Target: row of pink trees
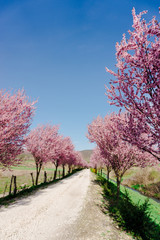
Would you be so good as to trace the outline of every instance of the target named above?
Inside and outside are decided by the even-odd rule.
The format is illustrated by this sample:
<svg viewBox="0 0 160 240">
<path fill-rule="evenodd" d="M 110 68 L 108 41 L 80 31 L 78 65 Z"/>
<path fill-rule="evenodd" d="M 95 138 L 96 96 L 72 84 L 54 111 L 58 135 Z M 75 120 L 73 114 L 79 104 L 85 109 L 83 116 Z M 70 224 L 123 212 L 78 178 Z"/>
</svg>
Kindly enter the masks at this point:
<svg viewBox="0 0 160 240">
<path fill-rule="evenodd" d="M 110 88 L 107 88 L 107 93 L 110 103 L 127 110 L 127 116 L 120 128 L 123 139 L 143 150 L 149 152 L 160 160 L 160 83 L 160 24 L 154 16 L 148 24 L 143 18 L 142 20 L 142 15 L 147 13 L 147 11 L 141 12 L 137 16 L 134 7 L 132 11 L 133 19 L 133 31 L 128 31 L 129 35 L 127 40 L 124 33 L 121 43 L 116 43 L 117 71 L 114 72 L 106 68 L 107 71 L 112 74 L 114 79 L 110 80 Z"/>
<path fill-rule="evenodd" d="M 95 142 L 100 150 L 100 154 L 107 158 L 111 165 L 117 178 L 117 198 L 119 195 L 119 188 L 121 179 L 126 170 L 133 166 L 145 166 L 151 164 L 157 163 L 156 159 L 160 160 L 160 85 L 160 24 L 154 16 L 148 24 L 142 17 L 142 15 L 147 13 L 147 11 L 142 12 L 137 16 L 134 7 L 132 11 L 133 19 L 133 31 L 128 31 L 129 35 L 128 40 L 124 34 L 121 43 L 116 43 L 117 71 L 115 72 L 105 68 L 114 77 L 110 82 L 110 88 L 107 88 L 107 95 L 110 100 L 110 104 L 126 109 L 126 113 L 118 115 L 114 114 L 107 116 L 103 119 L 99 117 L 88 126 L 88 137 L 91 142 Z M 96 158 L 95 151 L 92 159 Z"/>
<path fill-rule="evenodd" d="M 31 131 L 29 135 L 27 136 L 26 141 L 26 146 L 28 151 L 34 156 L 36 167 L 36 185 L 38 184 L 38 180 L 39 176 L 42 166 L 48 162 L 52 162 L 55 166 L 54 179 L 56 179 L 57 171 L 58 168 L 61 164 L 63 167 L 63 177 L 65 173 L 65 165 L 69 165 L 69 173 L 72 166 L 76 166 L 87 167 L 86 163 L 82 158 L 74 149 L 74 147 L 69 137 L 64 138 L 58 134 L 58 127 L 56 126 L 46 125 L 42 125 Z"/>
<path fill-rule="evenodd" d="M 44 125 L 36 128 L 29 133 L 29 127 L 30 127 L 35 108 L 35 102 L 30 102 L 28 98 L 25 94 L 23 90 L 16 92 L 13 95 L 12 93 L 0 90 L 0 140 L 0 163 L 4 168 L 19 164 L 20 162 L 18 155 L 23 152 L 25 145 L 28 151 L 34 156 L 36 167 L 36 186 L 38 182 L 39 175 L 43 165 L 49 161 L 55 165 L 56 171 L 55 169 L 54 180 L 56 177 L 58 165 L 63 165 L 63 177 L 65 173 L 65 167 L 66 163 L 69 167 L 69 173 L 72 166 L 86 166 L 86 162 L 82 158 L 74 149 L 74 147 L 69 137 L 64 137 L 59 135 L 58 130 L 58 126 Z"/>
<path fill-rule="evenodd" d="M 100 148 L 98 146 L 94 149 L 93 150 L 90 160 L 90 167 L 95 168 L 95 169 L 100 168 L 102 170 L 104 168 L 108 169 L 107 170 L 107 180 L 109 180 L 109 175 L 111 171 L 112 168 L 110 163 L 107 157 L 103 155 L 103 154 Z"/>
<path fill-rule="evenodd" d="M 125 141 L 121 137 L 121 133 L 119 130 L 119 119 L 121 118 L 123 119 L 123 115 L 110 114 L 112 115 L 107 115 L 104 119 L 98 116 L 88 127 L 88 134 L 87 136 L 91 142 L 95 142 L 98 148 L 94 151 L 90 161 L 95 164 L 103 166 L 107 166 L 109 170 L 112 168 L 116 176 L 117 182 L 117 198 L 119 198 L 120 186 L 121 181 L 124 174 L 127 170 L 134 166 L 139 166 L 143 167 L 154 164 L 157 164 L 157 160 L 149 153 L 145 152 Z"/>
</svg>

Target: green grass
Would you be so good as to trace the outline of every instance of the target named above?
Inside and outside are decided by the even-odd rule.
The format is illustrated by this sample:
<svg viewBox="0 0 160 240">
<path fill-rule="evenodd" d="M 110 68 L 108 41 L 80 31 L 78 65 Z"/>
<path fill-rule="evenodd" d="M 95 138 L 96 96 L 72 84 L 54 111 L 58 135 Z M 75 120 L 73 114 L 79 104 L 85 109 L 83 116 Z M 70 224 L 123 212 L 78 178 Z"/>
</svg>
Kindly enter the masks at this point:
<svg viewBox="0 0 160 240">
<path fill-rule="evenodd" d="M 99 175 L 97 177 L 97 181 L 103 188 L 103 193 L 104 199 L 103 203 L 104 209 L 104 213 L 109 214 L 119 226 L 122 229 L 128 232 L 138 240 L 156 240 L 160 239 L 160 204 L 151 199 L 150 199 L 131 189 L 127 189 L 127 191 L 125 186 L 121 186 L 120 192 L 119 201 L 117 200 L 116 193 L 117 192 L 116 183 L 112 181 L 107 182 L 107 179 Z"/>
<path fill-rule="evenodd" d="M 126 187 L 121 185 L 120 189 L 121 193 L 121 194 L 125 194 L 126 189 L 127 191 L 128 192 L 130 197 L 134 204 L 138 204 L 140 201 L 140 203 L 144 203 L 147 198 L 148 200 L 148 197 L 144 196 L 136 191 L 134 191 L 131 189 L 126 188 Z M 151 214 L 151 218 L 156 221 L 156 223 L 160 225 L 160 203 L 159 203 L 155 201 L 150 198 L 149 199 L 150 208 Z M 111 181 L 116 187 L 116 183 L 111 180 Z"/>
<path fill-rule="evenodd" d="M 155 201 L 151 199 L 149 199 L 150 209 L 151 213 L 151 217 L 152 219 L 156 219 L 156 221 L 160 226 L 160 203 L 158 203 Z M 141 195 L 141 194 L 130 189 L 127 189 L 127 193 L 128 192 L 130 197 L 133 202 L 133 203 L 138 204 L 139 200 L 142 203 L 144 203 L 147 198 L 146 196 Z M 125 193 L 126 187 L 122 186 L 121 187 L 121 192 L 124 193 Z"/>
</svg>

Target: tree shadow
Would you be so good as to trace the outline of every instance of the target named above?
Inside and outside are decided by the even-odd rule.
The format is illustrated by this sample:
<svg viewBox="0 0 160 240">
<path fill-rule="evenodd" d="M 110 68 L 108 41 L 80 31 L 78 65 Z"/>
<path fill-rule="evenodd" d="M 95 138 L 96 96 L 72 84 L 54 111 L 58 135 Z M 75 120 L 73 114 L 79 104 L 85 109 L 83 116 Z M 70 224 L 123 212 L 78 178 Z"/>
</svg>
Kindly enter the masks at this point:
<svg viewBox="0 0 160 240">
<path fill-rule="evenodd" d="M 160 239 L 160 227 L 156 222 L 156 221 L 151 218 L 150 206 L 149 199 L 148 199 L 143 203 L 138 202 L 138 204 L 133 203 L 126 189 L 125 193 L 120 192 L 120 196 L 119 201 L 117 201 L 116 194 L 116 186 L 112 182 L 108 182 L 103 185 L 103 196 L 106 200 L 107 198 L 108 203 L 105 207 L 105 208 L 118 224 L 118 225 L 138 239 L 149 240 L 156 240 Z"/>
</svg>

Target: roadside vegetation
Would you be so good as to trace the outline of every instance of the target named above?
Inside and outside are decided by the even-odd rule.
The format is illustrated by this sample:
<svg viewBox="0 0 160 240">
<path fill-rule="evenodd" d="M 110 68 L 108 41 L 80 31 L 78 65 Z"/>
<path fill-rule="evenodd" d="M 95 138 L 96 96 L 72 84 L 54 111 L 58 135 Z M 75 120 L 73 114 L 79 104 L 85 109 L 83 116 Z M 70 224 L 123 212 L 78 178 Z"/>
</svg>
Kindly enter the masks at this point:
<svg viewBox="0 0 160 240">
<path fill-rule="evenodd" d="M 139 240 L 155 240 L 160 239 L 160 205 L 156 202 L 151 199 L 149 199 L 130 189 L 127 189 L 123 186 L 121 186 L 119 199 L 118 202 L 116 196 L 117 190 L 116 183 L 108 180 L 100 175 L 97 175 L 97 182 L 102 186 L 103 190 L 103 195 L 104 199 L 103 204 L 103 210 L 106 214 L 110 214 L 118 225 L 124 230 L 131 234 L 134 237 Z"/>
<path fill-rule="evenodd" d="M 160 200 L 160 167 L 159 165 L 155 167 L 148 167 L 142 168 L 138 167 L 134 167 L 128 170 L 127 171 L 124 175 L 122 179 L 121 184 L 127 186 L 136 190 L 146 196 L 156 198 L 154 199 Z M 110 173 L 110 179 L 112 179 L 116 181 L 116 177 L 113 170 Z M 107 169 L 103 169 L 103 173 L 107 174 Z M 99 174 L 100 172 L 102 170 L 99 170 Z"/>
<path fill-rule="evenodd" d="M 144 11 L 137 14 L 134 7 L 132 11 L 133 21 L 132 30 L 129 30 L 127 34 L 123 34 L 122 41 L 116 44 L 116 58 L 117 62 L 115 72 L 106 68 L 107 72 L 111 74 L 112 78 L 107 83 L 106 87 L 109 103 L 119 108 L 117 112 L 110 113 L 103 117 L 99 116 L 92 121 L 88 126 L 88 138 L 91 142 L 97 144 L 91 157 L 90 166 L 96 173 L 99 168 L 102 175 L 102 168 L 106 171 L 105 178 L 99 175 L 98 180 L 103 187 L 104 193 L 104 198 L 107 199 L 106 210 L 112 215 L 119 226 L 132 233 L 136 239 L 151 240 L 156 240 L 160 239 L 160 208 L 158 203 L 148 199 L 131 189 L 135 189 L 146 195 L 159 199 L 160 197 L 160 153 L 160 113 L 159 109 L 160 95 L 160 60 L 159 56 L 160 38 L 160 24 L 155 16 L 148 23 L 142 16 L 148 12 Z M 126 191 L 124 184 L 132 188 Z M 110 179 L 113 178 L 114 182 Z"/>
<path fill-rule="evenodd" d="M 14 195 L 14 185 L 12 180 L 12 185 L 11 187 L 11 182 L 12 176 L 16 176 L 16 187 L 17 191 L 16 192 L 16 196 L 20 192 L 24 190 L 31 191 L 26 189 L 35 189 L 35 185 L 37 184 L 33 184 L 33 180 L 35 183 L 36 175 L 36 168 L 34 158 L 30 153 L 24 153 L 18 156 L 21 160 L 21 164 L 17 165 L 18 166 L 13 166 L 8 169 L 6 167 L 4 170 L 3 166 L 0 166 L 0 198 L 6 197 L 9 195 Z M 46 183 L 53 182 L 55 173 L 55 169 L 53 164 L 48 162 L 43 166 L 39 176 L 38 182 L 37 186 L 42 185 Z M 72 166 L 69 170 L 69 168 L 66 164 L 64 172 L 64 168 L 61 164 L 58 169 L 56 178 L 55 180 L 61 179 L 67 175 L 73 172 L 75 168 L 78 169 L 80 168 Z"/>
<path fill-rule="evenodd" d="M 149 197 L 152 197 L 160 200 L 160 166 L 156 166 L 158 167 L 147 167 L 143 169 L 137 168 L 139 169 L 133 169 L 132 175 L 130 177 L 126 176 L 127 177 L 123 179 L 122 184 L 123 184 L 141 192 L 143 194 Z"/>
<path fill-rule="evenodd" d="M 19 176 L 19 179 L 17 176 L 17 191 L 15 195 L 13 191 L 12 190 L 11 194 L 7 194 L 0 197 L 0 206 L 3 205 L 7 206 L 11 203 L 22 197 L 24 197 L 28 196 L 32 194 L 36 191 L 47 187 L 51 184 L 57 183 L 59 181 L 70 176 L 78 171 L 82 170 L 84 168 L 78 167 L 80 168 L 73 169 L 69 173 L 69 171 L 65 173 L 67 174 L 63 176 L 62 172 L 62 168 L 60 171 L 59 174 L 56 179 L 54 179 L 54 175 L 52 172 L 52 174 L 50 173 L 49 177 L 44 182 L 44 176 L 42 175 L 40 179 L 39 177 L 39 182 L 37 185 L 33 185 L 31 180 L 29 177 L 29 173 L 24 174 Z M 27 180 L 28 180 L 28 186 L 27 183 L 24 184 L 24 179 Z M 10 178 L 8 177 L 7 179 L 10 185 Z M 0 177 L 0 183 L 1 181 L 3 185 L 3 180 L 2 182 Z M 23 183 L 22 185 L 19 184 Z M 48 170 L 46 169 L 45 169 L 46 171 Z M 35 175 L 36 177 L 36 172 Z M 52 171 L 53 172 L 53 168 Z"/>
<path fill-rule="evenodd" d="M 36 169 L 33 156 L 32 155 L 28 153 L 29 154 L 22 154 L 19 156 L 21 159 L 21 164 L 17 166 L 13 166 L 9 169 L 3 169 L 2 165 L 0 168 L 0 196 L 3 197 L 9 194 L 9 191 L 11 180 L 12 175 L 16 176 L 17 186 L 17 191 L 22 191 L 20 190 L 25 189 L 30 187 L 33 185 L 32 180 L 31 173 L 33 174 L 33 178 L 35 179 L 36 173 Z M 49 180 L 53 179 L 54 171 L 53 167 L 52 169 L 50 163 L 43 168 L 39 178 L 38 184 L 44 182 L 44 171 L 48 172 L 47 173 L 47 179 Z M 62 169 L 61 168 L 59 169 L 60 173 L 60 178 L 62 174 Z"/>
<path fill-rule="evenodd" d="M 160 239 L 160 210 L 158 206 L 150 200 L 145 200 L 131 190 L 126 191 L 122 184 L 126 185 L 141 192 L 146 195 L 160 199 L 160 178 L 159 174 L 160 170 L 160 111 L 159 107 L 160 99 L 160 37 L 160 25 L 154 16 L 148 24 L 141 16 L 148 12 L 145 11 L 137 15 L 134 7 L 132 11 L 133 19 L 133 30 L 128 32 L 128 40 L 124 34 L 121 42 L 116 45 L 117 68 L 115 72 L 106 68 L 106 70 L 114 77 L 110 81 L 107 88 L 107 95 L 110 100 L 110 104 L 119 107 L 119 113 L 112 113 L 107 115 L 103 118 L 99 116 L 92 121 L 88 126 L 88 138 L 91 142 L 97 144 L 91 156 L 90 167 L 96 169 L 106 169 L 107 179 L 99 176 L 98 181 L 103 186 L 104 192 L 104 197 L 109 200 L 109 205 L 106 205 L 106 209 L 113 216 L 120 226 L 133 234 L 137 239 L 156 240 Z M 35 110 L 35 102 L 30 102 L 23 90 L 13 94 L 0 90 L 0 97 L 1 101 L 0 110 L 0 121 L 1 125 L 0 132 L 1 136 L 0 147 L 0 162 L 2 169 L 0 172 L 0 191 L 3 196 L 9 191 L 10 196 L 15 195 L 20 191 L 37 187 L 39 183 L 54 180 L 65 176 L 66 165 L 69 175 L 73 168 L 88 167 L 88 163 L 84 161 L 81 155 L 74 148 L 71 139 L 60 135 L 58 126 L 48 125 L 42 125 L 29 131 L 29 129 Z M 17 158 L 25 149 L 34 156 L 31 162 L 28 158 L 23 163 L 23 157 Z M 113 176 L 117 185 L 109 179 Z M 123 108 L 126 112 L 122 112 Z"/>
<path fill-rule="evenodd" d="M 73 169 L 81 167 L 86 167 L 87 163 L 83 159 L 79 152 L 76 151 L 70 137 L 65 137 L 59 134 L 59 126 L 50 124 L 40 125 L 30 131 L 31 122 L 35 111 L 35 102 L 30 102 L 28 97 L 25 94 L 24 90 L 19 91 L 12 93 L 4 90 L 0 90 L 0 99 L 1 103 L 0 108 L 0 133 L 1 137 L 0 144 L 0 193 L 3 197 L 7 194 L 16 196 L 19 191 L 29 188 L 31 186 L 36 186 L 40 183 L 45 183 L 48 181 L 63 177 L 66 175 L 66 168 L 70 174 Z"/>
</svg>

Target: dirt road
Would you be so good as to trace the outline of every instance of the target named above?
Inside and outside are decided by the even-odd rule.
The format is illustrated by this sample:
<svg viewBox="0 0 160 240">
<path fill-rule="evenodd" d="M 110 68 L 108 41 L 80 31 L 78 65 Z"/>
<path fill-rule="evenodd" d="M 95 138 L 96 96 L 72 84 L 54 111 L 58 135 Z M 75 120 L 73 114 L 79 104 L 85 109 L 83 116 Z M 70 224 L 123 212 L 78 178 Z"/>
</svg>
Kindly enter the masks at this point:
<svg viewBox="0 0 160 240">
<path fill-rule="evenodd" d="M 132 239 L 124 234 L 121 235 L 114 225 L 111 220 L 107 220 L 106 216 L 101 212 L 95 201 L 100 199 L 96 199 L 96 192 L 92 192 L 96 189 L 91 179 L 91 174 L 89 170 L 84 170 L 79 172 L 78 172 L 70 177 L 65 179 L 60 182 L 39 191 L 35 194 L 17 201 L 13 204 L 7 207 L 2 207 L 0 210 L 0 239 L 5 240 L 71 240 L 116 239 Z"/>
</svg>

